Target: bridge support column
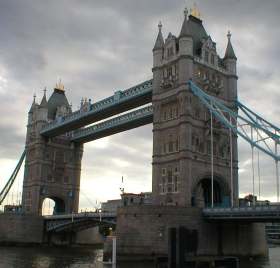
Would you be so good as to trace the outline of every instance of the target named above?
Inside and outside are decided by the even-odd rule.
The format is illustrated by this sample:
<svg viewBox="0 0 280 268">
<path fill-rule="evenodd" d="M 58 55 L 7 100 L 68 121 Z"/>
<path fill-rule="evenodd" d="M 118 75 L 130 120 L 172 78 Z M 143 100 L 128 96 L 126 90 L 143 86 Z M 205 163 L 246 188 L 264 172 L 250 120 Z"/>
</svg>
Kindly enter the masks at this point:
<svg viewBox="0 0 280 268">
<path fill-rule="evenodd" d="M 168 229 L 182 227 L 197 233 L 197 248 L 192 254 L 199 256 L 211 255 L 212 256 L 241 256 L 245 257 L 264 256 L 268 254 L 263 224 L 249 223 L 251 224 L 233 223 L 227 224 L 223 223 L 219 224 L 206 222 L 202 215 L 202 210 L 198 208 L 162 206 L 140 206 L 136 207 L 126 207 L 119 209 L 117 219 L 118 255 L 144 255 L 148 256 L 155 255 L 168 255 Z M 189 240 L 186 236 L 186 244 Z"/>
</svg>

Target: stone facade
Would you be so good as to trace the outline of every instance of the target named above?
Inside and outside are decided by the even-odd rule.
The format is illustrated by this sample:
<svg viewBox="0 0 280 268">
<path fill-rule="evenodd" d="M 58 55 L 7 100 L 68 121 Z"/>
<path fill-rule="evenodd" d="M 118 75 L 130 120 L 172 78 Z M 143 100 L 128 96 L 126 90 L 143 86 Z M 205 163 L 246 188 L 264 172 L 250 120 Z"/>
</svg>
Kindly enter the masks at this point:
<svg viewBox="0 0 280 268">
<path fill-rule="evenodd" d="M 203 206 L 210 203 L 210 192 L 209 188 L 211 175 L 211 150 L 210 127 L 210 113 L 200 101 L 193 95 L 188 87 L 187 82 L 189 78 L 207 93 L 221 100 L 229 107 L 234 109 L 234 102 L 237 97 L 236 59 L 231 45 L 230 36 L 228 36 L 228 47 L 224 58 L 220 58 L 216 50 L 216 44 L 206 32 L 200 19 L 192 15 L 188 16 L 186 12 L 180 35 L 177 37 L 170 33 L 164 42 L 161 30 L 163 25 L 159 25 L 159 32 L 153 52 L 153 101 L 154 113 L 153 136 L 153 195 L 154 203 L 159 205 L 196 206 Z M 225 202 L 229 203 L 231 192 L 231 174 L 230 163 L 229 130 L 226 129 L 213 117 L 213 142 L 214 164 L 214 200 L 216 204 Z M 233 135 L 233 191 L 234 201 L 237 202 L 238 194 L 238 176 L 237 137 Z"/>
<path fill-rule="evenodd" d="M 30 215 L 25 215 L 10 213 L 0 214 L 0 244 L 21 244 L 34 243 L 39 244 L 43 242 L 43 232 L 44 224 L 43 217 L 36 216 Z"/>
<path fill-rule="evenodd" d="M 71 109 L 66 98 L 64 90 L 60 88 L 55 88 L 53 94 L 47 102 L 45 94 L 40 105 L 35 103 L 35 99 L 29 112 L 26 141 L 26 155 L 24 179 L 23 185 L 22 206 L 24 212 L 42 216 L 42 207 L 43 201 L 47 198 L 55 200 L 55 213 L 69 213 L 78 211 L 81 164 L 83 150 L 83 146 L 71 143 L 68 134 L 63 135 L 53 138 L 45 138 L 39 134 L 44 124 L 53 120 L 59 120 L 60 117 L 66 114 L 71 113 Z"/>
<path fill-rule="evenodd" d="M 206 222 L 202 216 L 202 212 L 200 208 L 162 206 L 161 206 L 132 206 L 120 208 L 118 212 L 117 231 L 118 242 L 118 255 L 143 255 L 147 257 L 157 255 L 167 255 L 168 249 L 168 229 L 174 227 L 182 226 L 190 230 L 196 230 L 198 234 L 198 246 L 195 255 L 206 255 L 215 256 L 219 255 L 246 256 L 267 256 L 267 246 L 265 237 L 264 224 L 250 223 L 223 223 L 219 224 Z"/>
<path fill-rule="evenodd" d="M 170 33 L 164 41 L 162 33 L 162 25 L 159 23 L 159 31 L 153 51 L 153 105 L 154 111 L 153 134 L 153 166 L 152 183 L 153 205 L 147 206 L 133 206 L 123 207 L 118 210 L 117 225 L 118 255 L 132 254 L 141 255 L 168 255 L 168 228 L 183 227 L 189 230 L 194 230 L 197 235 L 198 248 L 194 254 L 201 255 L 267 256 L 267 247 L 264 228 L 264 224 L 246 223 L 208 223 L 202 216 L 202 208 L 211 204 L 211 179 L 212 175 L 211 162 L 211 118 L 209 112 L 197 97 L 193 95 L 187 83 L 190 79 L 207 93 L 222 101 L 226 106 L 234 110 L 237 93 L 236 57 L 232 46 L 230 32 L 228 36 L 228 43 L 224 58 L 219 57 L 216 51 L 216 44 L 206 32 L 200 19 L 185 12 L 185 18 L 178 38 Z M 225 128 L 213 117 L 213 151 L 214 205 L 230 205 L 231 195 L 233 196 L 233 204 L 238 205 L 238 169 L 237 136 L 232 135 L 232 173 L 231 168 L 230 131 Z"/>
</svg>

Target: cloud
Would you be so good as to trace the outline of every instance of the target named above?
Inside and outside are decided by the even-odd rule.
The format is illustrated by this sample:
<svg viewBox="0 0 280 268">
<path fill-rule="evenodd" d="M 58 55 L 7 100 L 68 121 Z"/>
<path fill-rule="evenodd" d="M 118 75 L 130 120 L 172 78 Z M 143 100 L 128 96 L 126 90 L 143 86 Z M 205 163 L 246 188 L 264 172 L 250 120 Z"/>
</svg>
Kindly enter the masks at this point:
<svg viewBox="0 0 280 268">
<path fill-rule="evenodd" d="M 43 88 L 47 85 L 49 97 L 58 77 L 62 78 L 68 98 L 76 109 L 82 97 L 92 98 L 95 102 L 110 95 L 116 90 L 127 88 L 152 77 L 152 50 L 157 33 L 157 23 L 161 19 L 165 38 L 169 31 L 178 36 L 182 22 L 185 0 L 146 0 L 140 1 L 132 0 L 106 1 L 90 0 L 64 0 L 58 1 L 10 0 L 0 2 L 0 27 L 1 31 L 0 46 L 0 147 L 1 159 L 17 159 L 24 142 L 27 113 L 31 104 L 34 92 L 41 98 Z M 276 0 L 266 2 L 259 0 L 197 0 L 206 30 L 216 42 L 219 53 L 223 56 L 226 45 L 226 34 L 229 29 L 233 32 L 232 40 L 238 60 L 239 88 L 239 99 L 276 124 L 279 122 L 279 54 L 280 30 L 278 26 L 280 2 Z M 128 190 L 139 191 L 151 189 L 152 133 L 152 126 L 147 126 L 110 137 L 106 140 L 94 142 L 85 146 L 81 187 L 90 197 L 102 199 L 117 197 L 120 177 L 125 174 Z M 240 166 L 242 170 L 240 183 L 242 192 L 250 191 L 250 180 L 249 169 L 250 147 L 240 141 L 239 146 Z M 266 197 L 275 195 L 272 185 L 275 181 L 272 174 L 273 164 L 266 160 L 263 174 Z M 86 198 L 81 196 L 81 206 L 86 206 Z"/>
</svg>

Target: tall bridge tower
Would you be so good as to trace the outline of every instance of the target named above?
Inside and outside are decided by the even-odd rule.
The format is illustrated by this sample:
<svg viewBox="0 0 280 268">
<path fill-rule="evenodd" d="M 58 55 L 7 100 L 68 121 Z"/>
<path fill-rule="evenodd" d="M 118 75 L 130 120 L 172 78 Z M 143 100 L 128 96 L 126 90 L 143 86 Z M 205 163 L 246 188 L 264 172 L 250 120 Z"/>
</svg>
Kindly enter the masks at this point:
<svg viewBox="0 0 280 268">
<path fill-rule="evenodd" d="M 45 123 L 55 120 L 61 120 L 62 116 L 71 113 L 71 108 L 66 98 L 63 85 L 59 82 L 56 86 L 49 100 L 47 101 L 45 92 L 40 105 L 35 102 L 35 97 L 28 115 L 28 120 L 26 140 L 26 154 L 25 169 L 23 187 L 22 204 L 24 212 L 38 215 L 42 215 L 42 209 L 43 201 L 47 198 L 53 199 L 55 203 L 54 213 L 69 213 L 78 211 L 81 164 L 83 150 L 83 146 L 75 144 L 70 142 L 70 138 L 67 134 L 58 136 L 54 138 L 47 138 L 40 135 L 40 131 Z"/>
<path fill-rule="evenodd" d="M 232 146 L 230 146 L 230 138 L 229 131 L 213 118 L 212 123 L 212 136 L 211 132 L 211 116 L 209 112 L 197 98 L 191 93 L 186 82 L 190 79 L 209 94 L 223 101 L 225 105 L 235 110 L 234 103 L 237 98 L 237 91 L 236 58 L 231 42 L 231 36 L 229 32 L 227 49 L 223 58 L 219 57 L 216 50 L 216 44 L 207 33 L 196 9 L 189 16 L 186 8 L 185 16 L 179 36 L 177 37 L 170 33 L 164 41 L 162 33 L 162 25 L 159 23 L 159 31 L 153 51 L 153 103 L 154 111 L 153 146 L 153 194 L 155 204 L 161 205 L 190 206 L 203 207 L 211 204 L 212 198 L 211 191 L 212 185 L 211 181 L 213 173 L 214 204 L 229 203 L 232 189 L 232 199 L 236 202 L 238 195 L 238 175 L 237 136 L 232 136 Z M 213 151 L 213 162 L 211 161 Z"/>
</svg>

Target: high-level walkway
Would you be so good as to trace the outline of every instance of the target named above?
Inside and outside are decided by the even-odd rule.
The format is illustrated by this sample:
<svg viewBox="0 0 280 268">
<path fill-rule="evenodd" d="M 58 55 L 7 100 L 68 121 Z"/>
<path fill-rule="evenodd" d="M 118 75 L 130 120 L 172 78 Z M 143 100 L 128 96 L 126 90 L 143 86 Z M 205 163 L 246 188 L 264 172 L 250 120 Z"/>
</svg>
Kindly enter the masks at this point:
<svg viewBox="0 0 280 268">
<path fill-rule="evenodd" d="M 40 134 L 44 136 L 51 137 L 59 135 L 79 128 L 96 122 L 135 108 L 150 103 L 152 100 L 152 80 L 148 80 L 144 82 L 126 90 L 122 91 L 116 91 L 115 94 L 107 98 L 92 104 L 88 107 L 87 111 L 79 110 L 72 113 L 66 116 L 57 119 L 45 125 L 40 133 Z"/>
</svg>

